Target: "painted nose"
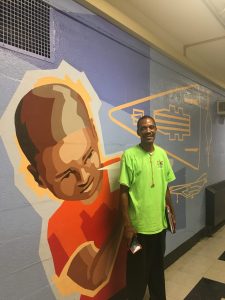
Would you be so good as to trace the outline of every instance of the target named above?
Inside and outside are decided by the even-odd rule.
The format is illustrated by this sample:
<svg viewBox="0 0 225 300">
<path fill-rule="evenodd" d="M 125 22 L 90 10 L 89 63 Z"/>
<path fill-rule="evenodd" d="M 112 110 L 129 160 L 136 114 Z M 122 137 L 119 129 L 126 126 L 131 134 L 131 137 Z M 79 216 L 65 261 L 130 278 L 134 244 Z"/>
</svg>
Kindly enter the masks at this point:
<svg viewBox="0 0 225 300">
<path fill-rule="evenodd" d="M 83 183 L 87 182 L 87 181 L 89 177 L 89 173 L 87 172 L 86 172 L 85 168 L 81 168 L 80 171 L 80 181 Z"/>
</svg>

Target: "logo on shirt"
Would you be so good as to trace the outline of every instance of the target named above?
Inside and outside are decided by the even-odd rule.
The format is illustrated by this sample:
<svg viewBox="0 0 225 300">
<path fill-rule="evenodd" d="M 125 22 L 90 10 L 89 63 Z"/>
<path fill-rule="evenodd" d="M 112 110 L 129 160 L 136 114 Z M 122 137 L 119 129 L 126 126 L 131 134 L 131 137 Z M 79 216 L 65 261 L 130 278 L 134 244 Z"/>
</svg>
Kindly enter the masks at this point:
<svg viewBox="0 0 225 300">
<path fill-rule="evenodd" d="M 164 162 L 160 160 L 158 160 L 157 163 L 158 168 L 163 168 L 163 166 Z"/>
</svg>

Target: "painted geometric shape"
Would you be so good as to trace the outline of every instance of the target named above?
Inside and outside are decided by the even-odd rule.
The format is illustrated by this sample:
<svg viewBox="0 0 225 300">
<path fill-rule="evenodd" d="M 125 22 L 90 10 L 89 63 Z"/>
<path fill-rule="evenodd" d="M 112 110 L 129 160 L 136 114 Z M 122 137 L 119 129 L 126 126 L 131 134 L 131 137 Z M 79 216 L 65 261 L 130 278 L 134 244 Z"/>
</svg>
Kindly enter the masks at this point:
<svg viewBox="0 0 225 300">
<path fill-rule="evenodd" d="M 136 123 L 138 118 L 144 114 L 149 114 L 151 108 L 153 117 L 155 117 L 158 130 L 158 138 L 160 138 L 160 144 L 166 151 L 168 155 L 185 165 L 195 170 L 199 170 L 200 158 L 200 149 L 202 132 L 201 131 L 201 106 L 199 101 L 187 101 L 187 91 L 190 99 L 198 99 L 201 92 L 202 92 L 197 84 L 193 84 L 169 90 L 131 101 L 112 108 L 109 111 L 109 118 L 116 124 L 133 135 L 137 136 L 136 129 Z M 146 106 L 149 102 L 149 109 L 146 113 Z"/>
</svg>

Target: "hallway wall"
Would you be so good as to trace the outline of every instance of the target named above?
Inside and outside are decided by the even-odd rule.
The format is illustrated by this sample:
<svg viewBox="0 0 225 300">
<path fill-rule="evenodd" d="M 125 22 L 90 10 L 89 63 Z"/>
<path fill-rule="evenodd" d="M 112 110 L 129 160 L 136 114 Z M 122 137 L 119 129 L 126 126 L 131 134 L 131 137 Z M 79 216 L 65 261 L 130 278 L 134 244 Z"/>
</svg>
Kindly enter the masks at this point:
<svg viewBox="0 0 225 300">
<path fill-rule="evenodd" d="M 8 48 L 1 44 L 0 51 L 0 102 L 1 126 L 0 130 L 1 174 L 0 186 L 1 190 L 0 205 L 0 254 L 1 268 L 0 299 L 108 299 L 119 292 L 124 286 L 124 274 L 118 266 L 125 262 L 119 234 L 108 260 L 111 264 L 105 280 L 93 288 L 88 280 L 78 281 L 72 276 L 68 279 L 69 264 L 86 245 L 90 246 L 87 264 L 78 265 L 79 274 L 84 266 L 87 270 L 97 248 L 104 248 L 116 227 L 115 222 L 118 211 L 118 184 L 119 162 L 122 151 L 139 141 L 136 132 L 136 119 L 145 114 L 150 114 L 155 117 L 158 127 L 156 143 L 167 151 L 177 178 L 170 186 L 177 219 L 177 231 L 175 235 L 167 234 L 167 255 L 205 227 L 205 186 L 218 181 L 224 180 L 225 170 L 222 163 L 225 159 L 224 130 L 224 118 L 216 114 L 216 100 L 225 100 L 224 91 L 195 75 L 93 13 L 73 2 L 68 2 L 65 7 L 58 1 L 51 1 L 51 59 L 47 60 Z M 43 189 L 34 179 L 27 168 L 30 163 L 21 150 L 16 136 L 14 120 L 17 107 L 22 98 L 31 91 L 38 91 L 48 85 L 54 91 L 58 91 L 64 99 L 51 116 L 51 122 L 44 124 L 49 111 L 43 109 L 43 118 L 38 117 L 33 100 L 26 113 L 33 116 L 34 132 L 40 132 L 41 137 L 51 126 L 51 135 L 62 133 L 66 136 L 72 123 L 68 121 L 73 111 L 73 106 L 66 106 L 70 98 L 66 91 L 57 90 L 59 86 L 76 92 L 81 99 L 83 112 L 78 107 L 73 127 L 80 129 L 80 117 L 84 115 L 83 123 L 91 129 L 93 123 L 97 135 L 92 140 L 100 161 L 98 167 L 89 153 L 90 164 L 96 168 L 90 175 L 94 181 L 96 172 L 100 170 L 104 184 L 98 186 L 92 194 L 97 194 L 98 208 L 90 204 L 92 197 L 88 191 L 73 201 L 67 201 L 57 193 L 52 184 Z M 51 156 L 55 168 L 62 159 Z M 45 101 L 54 96 L 43 91 Z M 41 147 L 31 137 L 32 143 L 40 151 Z M 48 171 L 45 165 L 44 176 L 48 177 Z M 113 202 L 112 196 L 117 195 L 117 201 Z M 78 139 L 75 143 L 85 145 Z M 63 194 L 70 193 L 66 187 Z M 67 150 L 65 154 L 70 155 L 71 151 Z"/>
</svg>

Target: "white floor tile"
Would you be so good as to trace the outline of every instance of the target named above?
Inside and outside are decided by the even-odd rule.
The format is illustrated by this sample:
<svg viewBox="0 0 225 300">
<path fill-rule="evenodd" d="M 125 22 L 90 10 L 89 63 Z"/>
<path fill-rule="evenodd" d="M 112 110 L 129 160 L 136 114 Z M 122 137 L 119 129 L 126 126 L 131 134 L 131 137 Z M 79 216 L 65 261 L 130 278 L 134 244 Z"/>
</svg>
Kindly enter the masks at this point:
<svg viewBox="0 0 225 300">
<path fill-rule="evenodd" d="M 225 226 L 224 226 L 216 232 L 212 237 L 205 237 L 186 253 L 181 257 L 173 264 L 166 269 L 165 272 L 166 284 L 167 300 L 183 300 L 200 280 L 204 277 L 210 279 L 221 282 L 221 283 L 225 283 L 225 261 L 218 260 L 219 256 L 225 251 Z"/>
</svg>

